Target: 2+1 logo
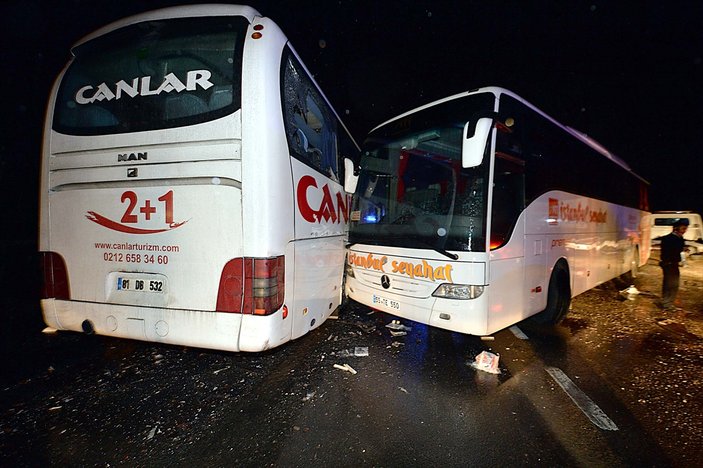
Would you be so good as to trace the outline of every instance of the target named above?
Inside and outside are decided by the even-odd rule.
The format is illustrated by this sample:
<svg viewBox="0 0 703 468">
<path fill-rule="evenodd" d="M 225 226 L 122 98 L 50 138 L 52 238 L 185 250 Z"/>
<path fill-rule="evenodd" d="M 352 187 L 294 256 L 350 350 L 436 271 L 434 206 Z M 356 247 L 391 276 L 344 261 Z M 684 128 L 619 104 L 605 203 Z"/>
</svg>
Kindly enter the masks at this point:
<svg viewBox="0 0 703 468">
<path fill-rule="evenodd" d="M 127 204 L 126 208 L 119 222 L 114 221 L 93 211 L 89 211 L 86 217 L 90 220 L 111 230 L 133 234 L 151 234 L 163 232 L 177 228 L 186 223 L 187 221 L 176 223 L 174 221 L 174 208 L 173 191 L 171 190 L 159 197 L 155 200 L 162 203 L 153 203 L 151 199 L 146 199 L 140 206 L 139 199 L 136 193 L 132 191 L 126 191 L 122 194 L 120 199 L 121 203 Z M 129 225 L 138 223 L 141 215 L 146 221 L 151 221 L 151 217 L 163 212 L 164 216 L 164 222 L 169 227 L 158 229 L 146 229 Z"/>
</svg>

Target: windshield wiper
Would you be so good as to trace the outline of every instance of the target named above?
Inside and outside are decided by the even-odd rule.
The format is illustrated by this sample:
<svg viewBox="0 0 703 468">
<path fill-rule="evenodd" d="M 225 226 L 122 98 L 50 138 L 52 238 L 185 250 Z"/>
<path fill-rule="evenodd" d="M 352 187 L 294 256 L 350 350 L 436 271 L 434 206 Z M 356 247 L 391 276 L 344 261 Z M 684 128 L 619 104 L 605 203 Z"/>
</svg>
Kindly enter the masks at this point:
<svg viewBox="0 0 703 468">
<path fill-rule="evenodd" d="M 415 244 L 423 247 L 427 247 L 451 259 L 456 260 L 460 257 L 459 256 L 440 247 L 435 246 L 430 243 L 420 239 L 408 236 L 393 236 L 389 238 L 406 241 L 414 242 Z"/>
<path fill-rule="evenodd" d="M 442 248 L 433 246 L 430 244 L 423 241 L 417 240 L 417 242 L 422 244 L 447 257 L 456 261 L 459 257 L 458 255 L 450 252 Z"/>
</svg>

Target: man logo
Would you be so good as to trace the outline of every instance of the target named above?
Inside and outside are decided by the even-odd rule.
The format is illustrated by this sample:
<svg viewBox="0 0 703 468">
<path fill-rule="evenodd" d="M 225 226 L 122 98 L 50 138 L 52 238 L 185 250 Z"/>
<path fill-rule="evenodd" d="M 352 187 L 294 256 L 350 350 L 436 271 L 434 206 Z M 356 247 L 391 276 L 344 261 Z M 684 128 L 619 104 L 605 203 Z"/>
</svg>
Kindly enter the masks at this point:
<svg viewBox="0 0 703 468">
<path fill-rule="evenodd" d="M 381 284 L 384 289 L 388 289 L 390 286 L 390 278 L 386 275 L 382 275 L 381 280 Z"/>
<path fill-rule="evenodd" d="M 148 157 L 148 152 L 139 152 L 137 153 L 118 153 L 117 158 L 117 162 L 134 161 L 146 161 Z"/>
<path fill-rule="evenodd" d="M 138 169 L 136 168 L 129 168 L 127 171 L 127 177 L 130 178 L 134 177 L 138 177 Z"/>
</svg>

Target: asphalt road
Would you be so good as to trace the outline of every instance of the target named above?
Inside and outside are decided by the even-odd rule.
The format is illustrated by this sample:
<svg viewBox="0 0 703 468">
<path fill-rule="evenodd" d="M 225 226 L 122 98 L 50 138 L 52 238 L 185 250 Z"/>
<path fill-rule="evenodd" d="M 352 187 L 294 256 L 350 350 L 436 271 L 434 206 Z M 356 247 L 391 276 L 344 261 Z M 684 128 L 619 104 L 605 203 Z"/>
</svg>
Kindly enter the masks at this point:
<svg viewBox="0 0 703 468">
<path fill-rule="evenodd" d="M 699 464 L 703 446 L 701 380 L 703 373 L 703 258 L 683 271 L 680 311 L 662 312 L 654 305 L 661 276 L 653 261 L 643 269 L 637 284 L 640 294 L 629 300 L 618 295 L 619 284 L 608 284 L 577 297 L 565 322 L 556 328 L 535 328 L 525 324 L 499 332 L 490 340 L 447 332 L 404 321 L 411 329 L 406 336 L 393 337 L 386 325 L 394 318 L 353 304 L 309 335 L 272 351 L 258 354 L 235 354 L 68 333 L 42 334 L 37 323 L 4 338 L 0 396 L 0 464 L 7 466 L 65 465 L 70 466 L 508 466 L 541 464 L 551 466 L 690 466 Z M 482 350 L 499 354 L 499 375 L 484 372 L 469 365 Z M 36 306 L 19 302 L 4 308 L 7 313 L 38 314 Z M 357 374 L 333 365 L 349 365 Z"/>
</svg>

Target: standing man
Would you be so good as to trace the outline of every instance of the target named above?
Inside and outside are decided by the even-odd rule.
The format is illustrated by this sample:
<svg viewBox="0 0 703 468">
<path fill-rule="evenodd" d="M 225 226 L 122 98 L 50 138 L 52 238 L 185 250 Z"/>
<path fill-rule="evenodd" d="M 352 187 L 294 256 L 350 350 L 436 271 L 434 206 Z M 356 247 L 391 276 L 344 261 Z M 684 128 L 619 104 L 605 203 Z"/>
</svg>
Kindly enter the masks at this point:
<svg viewBox="0 0 703 468">
<path fill-rule="evenodd" d="M 683 236 L 687 229 L 689 222 L 687 218 L 682 218 L 675 221 L 673 225 L 673 232 L 661 238 L 661 258 L 660 265 L 663 271 L 662 301 L 661 304 L 664 309 L 668 308 L 672 306 L 676 297 L 679 287 L 680 272 L 679 271 L 679 264 L 682 260 L 681 255 L 685 247 L 685 243 Z"/>
</svg>

